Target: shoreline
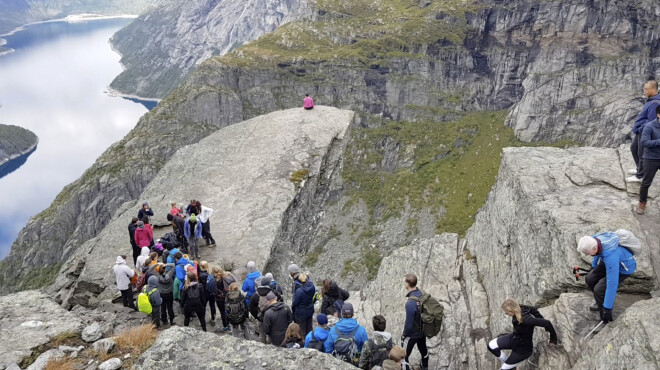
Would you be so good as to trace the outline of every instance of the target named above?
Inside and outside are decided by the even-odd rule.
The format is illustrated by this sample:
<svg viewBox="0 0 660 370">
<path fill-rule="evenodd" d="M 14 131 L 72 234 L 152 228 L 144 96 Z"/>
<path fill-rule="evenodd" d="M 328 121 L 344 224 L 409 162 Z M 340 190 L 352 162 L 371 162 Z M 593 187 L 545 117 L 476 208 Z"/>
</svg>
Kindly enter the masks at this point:
<svg viewBox="0 0 660 370">
<path fill-rule="evenodd" d="M 40 138 L 36 137 L 36 142 L 32 145 L 23 151 L 9 156 L 4 162 L 0 162 L 0 166 L 2 166 L 9 162 L 25 155 L 33 152 L 37 147 L 39 143 L 39 139 Z"/>
<path fill-rule="evenodd" d="M 110 97 L 117 97 L 130 99 L 134 99 L 149 102 L 161 103 L 162 99 L 154 98 L 148 98 L 135 95 L 131 94 L 125 94 L 107 85 L 106 92 Z"/>
</svg>

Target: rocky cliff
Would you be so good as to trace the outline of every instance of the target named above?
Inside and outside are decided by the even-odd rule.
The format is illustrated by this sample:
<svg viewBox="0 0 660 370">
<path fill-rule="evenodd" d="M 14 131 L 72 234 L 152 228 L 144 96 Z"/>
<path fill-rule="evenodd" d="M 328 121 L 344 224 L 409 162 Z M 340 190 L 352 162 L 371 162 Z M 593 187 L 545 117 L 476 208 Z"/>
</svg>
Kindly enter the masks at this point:
<svg viewBox="0 0 660 370">
<path fill-rule="evenodd" d="M 166 96 L 183 81 L 188 74 L 202 61 L 214 55 L 224 55 L 229 51 L 274 30 L 281 25 L 311 15 L 306 0 L 232 1 L 205 0 L 193 2 L 181 1 L 163 2 L 141 16 L 129 25 L 115 34 L 111 40 L 112 45 L 122 56 L 121 62 L 125 69 L 110 85 L 121 93 L 151 98 L 162 98 Z"/>
<path fill-rule="evenodd" d="M 333 177 L 322 225 L 305 248 L 305 263 L 311 266 L 325 250 L 353 244 L 358 246 L 334 259 L 327 272 L 340 270 L 344 280 L 357 287 L 375 276 L 382 256 L 418 237 L 445 231 L 465 233 L 494 181 L 502 146 L 519 145 L 508 132 L 497 127 L 505 120 L 501 113 L 465 114 L 476 110 L 513 108 L 531 90 L 522 83 L 535 77 L 528 67 L 552 71 L 556 62 L 538 55 L 557 55 L 544 50 L 553 45 L 550 30 L 523 37 L 522 32 L 549 22 L 548 14 L 556 14 L 556 28 L 567 29 L 582 21 L 585 26 L 582 36 L 594 56 L 573 69 L 560 69 L 552 78 L 587 70 L 605 74 L 603 78 L 575 75 L 581 82 L 625 80 L 631 67 L 589 70 L 613 59 L 601 47 L 611 28 L 621 27 L 641 51 L 631 50 L 629 56 L 652 70 L 655 66 L 645 51 L 657 41 L 641 36 L 652 24 L 658 5 L 650 1 L 583 2 L 487 1 L 466 5 L 461 2 L 413 2 L 390 0 L 379 3 L 317 1 L 313 4 L 318 19 L 291 23 L 224 56 L 208 59 L 154 111 L 146 115 L 126 138 L 107 150 L 84 176 L 66 188 L 49 209 L 32 219 L 14 244 L 14 251 L 3 264 L 0 289 L 4 292 L 51 282 L 63 261 L 104 227 L 123 203 L 135 200 L 176 149 L 198 141 L 217 129 L 263 114 L 300 105 L 301 96 L 309 92 L 321 103 L 354 110 L 357 117 L 341 168 L 341 177 Z M 598 96 L 610 96 L 629 91 L 624 104 L 610 105 L 596 120 L 586 119 L 589 110 L 570 109 L 562 86 L 553 90 L 562 94 L 541 99 L 558 109 L 547 116 L 560 121 L 569 115 L 582 114 L 580 129 L 565 135 L 539 135 L 536 139 L 559 138 L 590 142 L 585 136 L 600 138 L 598 145 L 616 145 L 624 139 L 625 124 L 618 108 L 641 106 L 633 87 L 600 88 Z M 47 265 L 51 274 L 25 280 L 31 270 Z M 620 24 L 636 23 L 630 32 Z M 569 43 L 565 53 L 573 53 L 576 48 Z M 568 11 L 583 6 L 585 11 Z M 515 122 L 512 112 L 507 122 Z"/>
<path fill-rule="evenodd" d="M 5 164 L 12 160 L 30 153 L 36 149 L 39 140 L 35 133 L 18 126 L 0 124 L 0 172 Z"/>
</svg>

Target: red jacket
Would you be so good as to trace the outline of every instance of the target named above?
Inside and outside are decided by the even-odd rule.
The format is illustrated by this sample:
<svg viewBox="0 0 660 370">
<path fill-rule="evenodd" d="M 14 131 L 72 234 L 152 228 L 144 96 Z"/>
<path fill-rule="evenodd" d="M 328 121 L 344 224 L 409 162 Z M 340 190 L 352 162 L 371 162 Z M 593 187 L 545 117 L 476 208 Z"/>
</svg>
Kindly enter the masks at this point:
<svg viewBox="0 0 660 370">
<path fill-rule="evenodd" d="M 144 227 L 146 228 L 137 228 L 135 232 L 135 240 L 136 244 L 140 247 L 148 247 L 151 245 L 151 241 L 153 238 L 153 232 L 151 229 Z"/>
</svg>

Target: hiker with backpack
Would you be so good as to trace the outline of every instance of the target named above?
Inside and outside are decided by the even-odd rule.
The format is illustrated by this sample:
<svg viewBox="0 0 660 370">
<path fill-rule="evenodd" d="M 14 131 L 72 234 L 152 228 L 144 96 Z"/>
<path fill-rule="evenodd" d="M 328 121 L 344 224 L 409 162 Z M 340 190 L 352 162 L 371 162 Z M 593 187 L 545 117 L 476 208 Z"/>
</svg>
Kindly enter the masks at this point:
<svg viewBox="0 0 660 370">
<path fill-rule="evenodd" d="M 180 305 L 184 313 L 184 326 L 189 326 L 191 317 L 194 315 L 198 318 L 203 331 L 207 331 L 206 327 L 205 314 L 206 309 L 205 294 L 203 287 L 199 284 L 197 275 L 196 275 L 191 271 L 186 272 L 186 281 L 182 292 Z"/>
<path fill-rule="evenodd" d="M 283 299 L 283 290 L 280 284 L 275 280 L 274 279 L 273 274 L 269 272 L 264 275 L 265 278 L 269 278 L 270 280 L 270 284 L 271 288 L 279 297 Z"/>
<path fill-rule="evenodd" d="M 149 217 L 154 216 L 154 212 L 153 211 L 147 202 L 143 202 L 142 206 L 138 212 L 137 218 L 140 220 L 148 219 Z"/>
<path fill-rule="evenodd" d="M 259 323 L 260 334 L 262 343 L 266 343 L 266 334 L 263 328 L 263 319 L 265 312 L 270 307 L 267 297 L 270 293 L 274 293 L 280 302 L 281 298 L 273 292 L 270 286 L 270 278 L 262 277 L 260 281 L 261 285 L 256 288 L 256 291 L 250 299 L 249 310 L 252 315 Z"/>
<path fill-rule="evenodd" d="M 328 323 L 328 319 L 327 315 L 321 313 L 317 315 L 317 319 L 318 327 L 317 327 L 309 333 L 307 335 L 305 339 L 304 348 L 308 348 L 318 350 L 316 351 L 324 352 L 324 343 L 328 336 L 329 332 Z"/>
<path fill-rule="evenodd" d="M 660 105 L 655 110 L 656 118 L 646 124 L 642 132 L 641 143 L 644 148 L 643 161 L 644 170 L 639 195 L 639 202 L 635 212 L 638 214 L 645 214 L 646 206 L 648 195 L 648 191 L 658 170 L 660 170 Z"/>
<path fill-rule="evenodd" d="M 302 333 L 306 336 L 313 328 L 314 302 L 314 297 L 316 290 L 313 283 L 308 278 L 306 274 L 300 273 L 297 278 L 301 285 L 295 292 L 292 303 L 292 308 L 294 320 L 300 327 Z"/>
<path fill-rule="evenodd" d="M 260 285 L 260 282 L 262 277 L 261 273 L 257 270 L 256 265 L 254 261 L 249 261 L 247 264 L 247 269 L 248 273 L 242 286 L 242 291 L 246 293 L 246 303 L 249 307 L 251 297 L 253 296 L 256 291 L 256 287 Z"/>
<path fill-rule="evenodd" d="M 499 359 L 502 363 L 501 369 L 505 370 L 510 369 L 515 369 L 517 365 L 531 356 L 533 352 L 533 342 L 534 328 L 538 326 L 544 328 L 550 335 L 549 343 L 553 344 L 557 344 L 557 338 L 555 330 L 551 322 L 543 318 L 536 308 L 529 306 L 522 306 L 512 299 L 508 298 L 501 304 L 505 314 L 512 317 L 513 332 L 499 337 L 490 341 L 487 347 L 489 351 Z M 510 348 L 511 352 L 508 356 L 501 351 Z"/>
<path fill-rule="evenodd" d="M 137 222 L 137 228 L 135 232 L 134 238 L 136 243 L 140 248 L 145 247 L 151 247 L 151 243 L 153 239 L 153 234 L 152 230 L 144 226 L 146 225 L 141 220 Z"/>
<path fill-rule="evenodd" d="M 389 358 L 389 353 L 393 346 L 392 335 L 385 331 L 386 327 L 386 320 L 382 315 L 377 315 L 372 318 L 372 323 L 374 331 L 374 336 L 365 343 L 362 349 L 358 365 L 358 367 L 365 370 L 369 370 L 376 366 L 381 366 L 385 360 Z"/>
<path fill-rule="evenodd" d="M 117 288 L 121 292 L 122 302 L 124 307 L 136 308 L 133 302 L 133 296 L 131 284 L 131 278 L 135 275 L 135 271 L 128 267 L 125 260 L 127 256 L 123 255 L 117 257 L 115 266 L 113 267 L 113 271 L 115 275 Z"/>
<path fill-rule="evenodd" d="M 184 236 L 188 243 L 189 251 L 192 257 L 199 259 L 199 245 L 198 238 L 202 238 L 202 225 L 198 220 L 196 215 L 193 214 L 185 220 L 184 229 Z"/>
<path fill-rule="evenodd" d="M 343 302 L 349 299 L 350 295 L 348 291 L 345 290 L 338 287 L 337 283 L 329 279 L 323 280 L 322 297 L 322 303 L 320 312 L 328 315 L 327 309 L 333 305 L 335 301 L 340 300 Z"/>
<path fill-rule="evenodd" d="M 161 310 L 161 306 L 163 301 L 158 290 L 159 281 L 157 277 L 153 275 L 149 277 L 147 284 L 143 289 L 140 296 L 146 295 L 146 300 L 144 304 L 141 296 L 138 297 L 138 308 L 140 312 L 144 312 L 150 315 L 153 323 L 156 328 L 160 328 Z M 145 304 L 147 302 L 150 307 L 149 311 L 144 311 Z"/>
<path fill-rule="evenodd" d="M 625 230 L 619 230 L 615 233 L 608 231 L 591 236 L 584 236 L 579 240 L 577 250 L 582 253 L 593 257 L 592 264 L 592 269 L 585 278 L 585 282 L 594 295 L 595 303 L 589 308 L 594 311 L 599 311 L 601 320 L 605 323 L 613 321 L 612 312 L 618 288 L 622 282 L 633 274 L 636 269 L 636 259 L 632 250 L 620 245 L 620 239 L 617 233 L 622 232 L 633 234 Z M 636 245 L 639 245 L 639 240 L 633 236 L 637 241 Z"/>
<path fill-rule="evenodd" d="M 132 247 L 134 264 L 135 266 L 137 263 L 137 257 L 140 255 L 141 249 L 135 240 L 135 232 L 137 228 L 138 218 L 134 217 L 131 222 L 128 226 L 128 230 L 130 243 Z"/>
<path fill-rule="evenodd" d="M 155 269 L 158 282 L 158 291 L 163 302 L 161 310 L 161 320 L 164 325 L 168 325 L 168 314 L 169 316 L 169 323 L 173 325 L 175 316 L 173 307 L 174 305 L 174 296 L 173 292 L 174 280 L 174 264 L 159 264 Z"/>
<path fill-rule="evenodd" d="M 402 346 L 406 351 L 406 363 L 408 360 L 416 344 L 422 358 L 422 370 L 428 369 L 429 356 L 426 341 L 426 336 L 423 331 L 422 321 L 421 317 L 422 313 L 422 302 L 423 294 L 421 290 L 417 288 L 417 276 L 414 274 L 406 274 L 404 281 L 407 292 L 406 296 L 407 300 L 405 306 L 406 317 L 402 337 Z"/>
<path fill-rule="evenodd" d="M 248 317 L 248 311 L 244 296 L 242 295 L 237 282 L 233 282 L 229 285 L 227 295 L 226 293 L 225 303 L 228 319 L 232 326 L 232 335 L 238 338 L 250 339 L 248 331 L 245 323 Z M 242 335 L 239 334 L 239 330 L 242 331 Z"/>
<path fill-rule="evenodd" d="M 283 302 L 279 302 L 276 293 L 270 292 L 266 297 L 268 307 L 263 316 L 263 331 L 272 344 L 279 347 L 284 341 L 289 324 L 293 321 L 292 313 L 289 307 Z"/>
<path fill-rule="evenodd" d="M 213 214 L 214 210 L 208 207 L 201 205 L 198 200 L 197 205 L 200 208 L 200 212 L 197 217 L 202 227 L 202 236 L 205 240 L 207 246 L 211 246 L 216 244 L 216 243 L 210 231 L 210 218 Z"/>
<path fill-rule="evenodd" d="M 299 349 L 304 347 L 304 341 L 300 329 L 299 325 L 292 321 L 287 328 L 284 339 L 281 346 L 288 349 Z"/>
<path fill-rule="evenodd" d="M 353 318 L 354 312 L 352 303 L 346 303 L 342 306 L 341 315 L 341 320 L 329 331 L 329 335 L 324 344 L 325 352 L 333 355 L 334 357 L 351 364 L 357 366 L 363 346 L 368 340 L 367 331 Z"/>
<path fill-rule="evenodd" d="M 229 272 L 218 266 L 214 266 L 212 269 L 212 274 L 216 282 L 218 293 L 215 298 L 217 307 L 220 313 L 223 326 L 221 331 L 230 331 L 228 314 L 226 311 L 226 297 L 229 291 L 229 288 L 232 283 L 236 283 L 235 277 Z"/>
</svg>

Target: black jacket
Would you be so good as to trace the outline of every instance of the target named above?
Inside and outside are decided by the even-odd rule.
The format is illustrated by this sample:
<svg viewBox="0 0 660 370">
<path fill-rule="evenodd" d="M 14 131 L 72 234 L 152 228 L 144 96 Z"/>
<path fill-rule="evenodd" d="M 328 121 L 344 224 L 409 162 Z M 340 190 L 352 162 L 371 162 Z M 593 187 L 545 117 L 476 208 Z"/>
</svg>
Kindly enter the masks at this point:
<svg viewBox="0 0 660 370">
<path fill-rule="evenodd" d="M 514 316 L 512 322 L 514 327 L 512 343 L 513 351 L 521 354 L 533 352 L 533 338 L 534 328 L 538 326 L 543 327 L 546 331 L 550 333 L 550 340 L 553 344 L 557 342 L 557 336 L 554 328 L 551 322 L 543 318 L 543 317 L 536 308 L 528 306 L 521 306 L 523 319 L 521 324 Z"/>
<path fill-rule="evenodd" d="M 343 289 L 339 288 L 337 284 L 333 281 L 330 285 L 329 289 L 323 297 L 322 302 L 321 310 L 320 312 L 327 315 L 328 313 L 325 311 L 330 307 L 332 307 L 336 300 L 339 299 L 345 302 L 350 296 L 349 292 Z"/>
<path fill-rule="evenodd" d="M 290 308 L 284 302 L 277 302 L 269 307 L 264 315 L 263 325 L 264 331 L 270 339 L 272 344 L 276 346 L 280 346 L 284 340 L 288 326 L 293 320 Z"/>
<path fill-rule="evenodd" d="M 181 293 L 180 306 L 185 309 L 191 308 L 193 307 L 187 307 L 188 301 L 189 290 L 192 289 L 199 289 L 200 291 L 200 296 L 201 306 L 204 307 L 206 306 L 206 294 L 204 293 L 203 286 L 198 283 L 199 284 L 195 284 L 183 289 Z"/>
<path fill-rule="evenodd" d="M 286 349 L 299 348 L 304 348 L 304 344 L 305 344 L 303 340 L 295 338 L 296 337 L 292 337 L 287 340 L 287 341 L 282 343 L 281 347 L 288 348 Z"/>
<path fill-rule="evenodd" d="M 154 216 L 154 213 L 151 208 L 145 211 L 144 208 L 141 208 L 138 213 L 138 218 L 139 220 L 143 220 L 144 217 Z"/>
<path fill-rule="evenodd" d="M 129 223 L 128 227 L 128 231 L 131 245 L 135 247 L 137 247 L 134 236 L 135 236 L 135 231 L 137 228 L 137 224 Z"/>
<path fill-rule="evenodd" d="M 259 286 L 254 294 L 250 299 L 250 303 L 248 309 L 249 311 L 255 319 L 259 318 L 259 297 L 266 297 L 268 293 L 272 291 L 278 298 L 278 302 L 283 302 L 282 298 L 277 291 L 273 291 L 269 286 Z"/>
</svg>

